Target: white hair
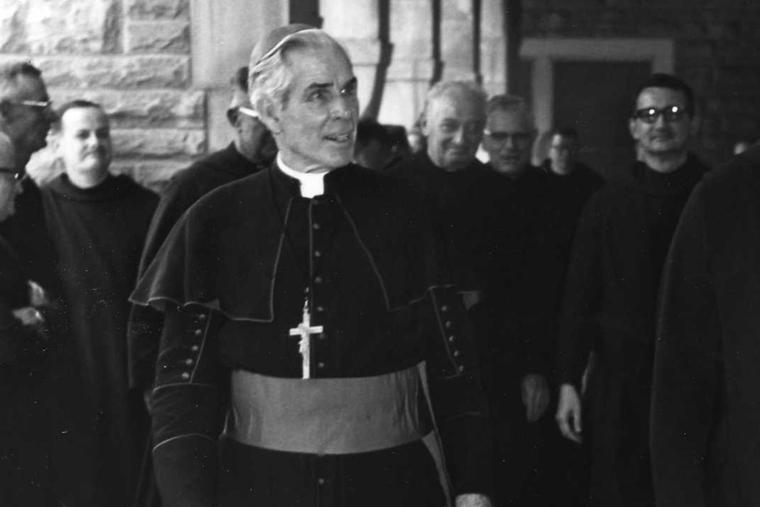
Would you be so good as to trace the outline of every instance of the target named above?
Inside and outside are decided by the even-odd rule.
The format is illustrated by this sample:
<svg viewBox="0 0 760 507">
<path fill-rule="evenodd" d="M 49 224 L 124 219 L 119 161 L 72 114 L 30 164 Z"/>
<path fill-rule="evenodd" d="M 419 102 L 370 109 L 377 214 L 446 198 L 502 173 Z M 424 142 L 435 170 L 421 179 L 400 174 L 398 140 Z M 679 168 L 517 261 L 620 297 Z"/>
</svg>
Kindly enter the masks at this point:
<svg viewBox="0 0 760 507">
<path fill-rule="evenodd" d="M 292 34 L 287 37 L 272 51 L 259 60 L 250 62 L 248 80 L 250 100 L 255 109 L 260 111 L 266 101 L 270 102 L 282 107 L 286 105 L 288 100 L 288 89 L 293 77 L 293 73 L 286 59 L 287 53 L 293 49 L 304 48 L 332 48 L 338 50 L 351 66 L 350 58 L 344 48 L 334 39 L 325 32 L 318 29 L 309 29 Z"/>
</svg>

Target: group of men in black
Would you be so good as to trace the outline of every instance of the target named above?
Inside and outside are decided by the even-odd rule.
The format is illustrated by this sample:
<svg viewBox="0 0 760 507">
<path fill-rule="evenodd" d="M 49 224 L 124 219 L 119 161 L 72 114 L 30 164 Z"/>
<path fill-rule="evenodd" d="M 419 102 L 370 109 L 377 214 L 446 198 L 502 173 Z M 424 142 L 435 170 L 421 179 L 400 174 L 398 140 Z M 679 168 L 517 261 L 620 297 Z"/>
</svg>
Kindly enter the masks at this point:
<svg viewBox="0 0 760 507">
<path fill-rule="evenodd" d="M 702 425 L 698 449 L 678 455 L 680 414 L 675 399 L 698 388 L 682 385 L 700 378 L 695 366 L 678 371 L 679 356 L 716 372 L 704 390 L 719 391 L 718 339 L 683 345 L 668 337 L 705 332 L 664 311 L 658 333 L 658 298 L 666 259 L 683 207 L 708 169 L 688 150 L 696 113 L 693 91 L 675 75 L 655 74 L 637 89 L 628 123 L 635 146 L 632 163 L 607 182 L 577 160 L 578 134 L 570 128 L 552 131 L 548 159 L 538 168 L 531 163 L 536 132 L 529 108 L 521 98 L 503 95 L 488 98 L 476 83 L 442 81 L 430 89 L 420 123 L 426 149 L 371 172 L 350 164 L 358 110 L 350 59 L 324 31 L 291 24 L 268 34 L 254 50 L 250 66 L 236 72 L 228 118 L 236 133 L 233 143 L 174 176 L 158 197 L 123 176 L 108 175 L 111 152 L 108 120 L 101 106 L 84 100 L 68 103 L 54 117 L 40 72 L 25 62 L 0 68 L 0 129 L 13 142 L 16 214 L 0 223 L 0 357 L 3 379 L 0 498 L 4 505 L 44 506 L 165 505 L 445 505 L 447 496 L 458 506 L 562 506 L 741 505 L 753 492 L 724 493 L 721 471 L 699 469 L 682 476 L 677 467 L 705 459 L 711 425 Z M 696 210 L 682 239 L 706 258 L 681 262 L 686 246 L 674 247 L 672 272 L 666 272 L 665 310 L 712 316 L 705 327 L 719 327 L 724 312 L 684 302 L 708 290 L 707 259 L 731 233 L 705 228 L 704 217 Z M 31 154 L 43 147 L 52 122 L 65 172 L 40 189 L 23 172 Z M 698 391 L 684 410 L 694 421 L 708 416 L 694 410 L 726 403 L 720 394 L 708 405 Z M 356 421 L 381 409 L 402 416 L 370 424 Z M 695 485 L 686 504 L 672 491 L 690 478 Z M 434 427 L 441 438 L 426 441 L 436 459 L 414 442 Z M 290 68 L 287 95 L 277 90 L 277 68 Z M 308 434 L 329 425 L 350 428 L 342 435 Z M 329 128 L 311 121 L 320 107 L 329 112 Z M 720 253 L 752 266 L 741 252 Z M 385 388 L 406 400 L 380 399 Z M 714 198 L 705 187 L 699 197 L 712 205 Z M 685 289 L 680 273 L 696 277 Z M 353 406 L 366 397 L 366 414 Z M 419 417 L 416 398 L 427 400 Z M 490 162 L 476 158 L 481 146 Z"/>
</svg>

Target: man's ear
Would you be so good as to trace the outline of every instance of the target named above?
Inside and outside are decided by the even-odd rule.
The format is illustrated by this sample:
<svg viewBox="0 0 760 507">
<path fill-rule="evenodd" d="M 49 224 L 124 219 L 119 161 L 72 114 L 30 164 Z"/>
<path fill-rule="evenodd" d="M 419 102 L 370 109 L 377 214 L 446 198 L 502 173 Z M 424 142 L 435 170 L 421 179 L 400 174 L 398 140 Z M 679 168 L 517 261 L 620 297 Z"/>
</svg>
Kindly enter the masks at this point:
<svg viewBox="0 0 760 507">
<path fill-rule="evenodd" d="M 419 124 L 421 133 L 426 137 L 429 137 L 428 124 L 426 112 L 423 111 L 420 116 L 419 119 Z"/>
<path fill-rule="evenodd" d="M 638 136 L 636 132 L 636 121 L 633 117 L 628 119 L 628 124 L 629 132 L 631 136 L 633 139 L 638 141 Z"/>
<path fill-rule="evenodd" d="M 259 114 L 259 117 L 261 121 L 273 135 L 277 135 L 282 131 L 280 113 L 281 109 L 274 102 L 268 98 L 260 98 L 256 105 L 256 109 Z"/>
</svg>

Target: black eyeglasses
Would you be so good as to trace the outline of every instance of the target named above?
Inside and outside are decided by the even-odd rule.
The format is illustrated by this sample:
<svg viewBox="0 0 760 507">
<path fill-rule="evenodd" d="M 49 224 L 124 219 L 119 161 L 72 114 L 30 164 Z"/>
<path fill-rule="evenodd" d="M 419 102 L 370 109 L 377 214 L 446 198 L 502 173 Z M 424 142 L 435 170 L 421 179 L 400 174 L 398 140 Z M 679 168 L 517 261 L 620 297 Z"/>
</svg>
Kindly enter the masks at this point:
<svg viewBox="0 0 760 507">
<path fill-rule="evenodd" d="M 679 121 L 688 115 L 687 109 L 683 107 L 674 105 L 669 105 L 662 108 L 657 108 L 651 107 L 638 109 L 633 113 L 633 117 L 649 124 L 655 123 L 660 116 L 662 115 L 665 121 L 670 122 Z"/>
</svg>

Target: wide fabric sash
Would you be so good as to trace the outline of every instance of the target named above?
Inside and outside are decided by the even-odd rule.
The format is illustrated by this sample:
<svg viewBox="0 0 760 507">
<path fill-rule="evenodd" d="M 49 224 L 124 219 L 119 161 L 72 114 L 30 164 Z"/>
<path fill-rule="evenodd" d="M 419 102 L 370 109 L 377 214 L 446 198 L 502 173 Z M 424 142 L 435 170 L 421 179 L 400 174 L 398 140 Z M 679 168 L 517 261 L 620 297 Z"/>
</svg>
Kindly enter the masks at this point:
<svg viewBox="0 0 760 507">
<path fill-rule="evenodd" d="M 421 385 L 418 366 L 384 375 L 366 377 L 311 379 L 307 380 L 271 377 L 235 369 L 231 377 L 231 408 L 227 417 L 224 435 L 244 444 L 272 450 L 317 454 L 346 454 L 382 450 L 418 440 L 432 428 Z"/>
</svg>

